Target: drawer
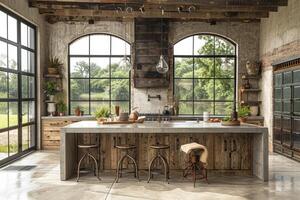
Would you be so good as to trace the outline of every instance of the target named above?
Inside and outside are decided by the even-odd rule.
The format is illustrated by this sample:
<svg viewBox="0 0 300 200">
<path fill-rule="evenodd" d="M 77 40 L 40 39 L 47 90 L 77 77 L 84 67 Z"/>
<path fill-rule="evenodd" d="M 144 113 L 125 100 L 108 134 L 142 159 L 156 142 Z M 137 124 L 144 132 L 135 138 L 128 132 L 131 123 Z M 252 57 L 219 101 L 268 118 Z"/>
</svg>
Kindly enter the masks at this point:
<svg viewBox="0 0 300 200">
<path fill-rule="evenodd" d="M 289 157 L 292 157 L 293 151 L 289 149 L 283 147 L 282 150 L 282 154 L 283 154 Z"/>
<path fill-rule="evenodd" d="M 54 132 L 48 131 L 44 131 L 43 134 L 43 140 L 60 140 L 60 132 L 58 132 L 52 131 Z"/>
<path fill-rule="evenodd" d="M 44 146 L 58 146 L 59 148 L 60 144 L 60 140 L 43 140 L 42 142 Z"/>
<path fill-rule="evenodd" d="M 300 161 L 300 152 L 294 151 L 293 154 L 293 158 L 298 161 Z"/>
<path fill-rule="evenodd" d="M 281 153 L 282 153 L 282 146 L 278 144 L 273 144 L 273 146 L 274 152 Z"/>
</svg>

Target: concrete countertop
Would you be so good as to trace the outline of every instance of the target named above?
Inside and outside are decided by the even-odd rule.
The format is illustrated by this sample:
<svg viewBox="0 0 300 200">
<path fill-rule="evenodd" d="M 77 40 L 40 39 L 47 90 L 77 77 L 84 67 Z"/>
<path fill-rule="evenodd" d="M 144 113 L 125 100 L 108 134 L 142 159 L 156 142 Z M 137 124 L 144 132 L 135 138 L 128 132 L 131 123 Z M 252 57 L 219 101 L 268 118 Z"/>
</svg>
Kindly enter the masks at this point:
<svg viewBox="0 0 300 200">
<path fill-rule="evenodd" d="M 247 124 L 243 124 L 240 126 L 222 126 L 221 123 L 206 123 L 201 121 L 198 123 L 194 121 L 189 121 L 179 122 L 181 121 L 173 122 L 160 122 L 162 123 L 154 122 L 149 122 L 130 124 L 114 124 L 108 125 L 98 124 L 97 121 L 81 121 L 66 126 L 61 129 L 62 132 L 67 133 L 84 133 L 82 132 L 91 133 L 264 133 L 268 134 L 268 129 L 265 127 Z"/>
</svg>

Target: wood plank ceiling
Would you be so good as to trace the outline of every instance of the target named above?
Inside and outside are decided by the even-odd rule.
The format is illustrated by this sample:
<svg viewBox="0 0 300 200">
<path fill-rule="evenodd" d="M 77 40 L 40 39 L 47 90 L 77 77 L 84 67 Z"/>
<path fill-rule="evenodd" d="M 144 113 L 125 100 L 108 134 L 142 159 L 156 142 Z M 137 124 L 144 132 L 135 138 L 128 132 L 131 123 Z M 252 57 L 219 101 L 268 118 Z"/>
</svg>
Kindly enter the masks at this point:
<svg viewBox="0 0 300 200">
<path fill-rule="evenodd" d="M 269 16 L 269 12 L 276 12 L 279 6 L 287 6 L 288 0 L 28 0 L 30 7 L 35 7 L 39 9 L 40 14 L 45 15 L 49 23 L 54 23 L 60 21 L 86 21 L 109 20 L 121 20 L 135 18 L 167 18 L 175 21 L 180 20 L 191 20 L 212 22 L 219 21 L 241 21 L 245 22 L 258 21 L 262 18 L 266 18 Z"/>
</svg>

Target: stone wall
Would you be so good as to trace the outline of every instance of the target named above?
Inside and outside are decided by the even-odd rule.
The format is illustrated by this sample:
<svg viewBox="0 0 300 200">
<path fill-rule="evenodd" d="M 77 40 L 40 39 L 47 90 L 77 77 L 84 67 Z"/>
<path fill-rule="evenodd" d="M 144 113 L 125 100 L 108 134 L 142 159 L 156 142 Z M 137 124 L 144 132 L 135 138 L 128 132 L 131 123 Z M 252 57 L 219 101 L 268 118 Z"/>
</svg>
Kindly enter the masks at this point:
<svg viewBox="0 0 300 200">
<path fill-rule="evenodd" d="M 259 58 L 259 36 L 260 28 L 259 23 L 217 23 L 217 25 L 210 25 L 209 23 L 197 22 L 187 22 L 183 23 L 175 22 L 169 22 L 169 41 L 171 44 L 170 48 L 181 39 L 187 36 L 199 33 L 210 33 L 222 35 L 236 42 L 238 46 L 238 70 L 239 74 L 245 72 L 245 64 L 247 60 L 257 61 Z M 64 23 L 62 22 L 50 25 L 49 32 L 49 48 L 50 56 L 56 56 L 62 60 L 67 68 L 68 65 L 68 44 L 80 36 L 92 33 L 109 33 L 124 38 L 131 44 L 134 42 L 134 21 L 123 22 L 109 22 L 101 21 L 91 25 L 87 23 Z M 131 106 L 134 107 L 136 106 L 140 108 L 140 112 L 149 113 L 157 113 L 158 111 L 163 109 L 163 106 L 172 102 L 173 86 L 172 75 L 169 88 L 156 88 L 142 89 L 134 88 L 132 83 L 131 94 Z M 155 99 L 147 102 L 148 94 L 153 95 L 161 95 L 161 100 Z M 68 78 L 67 70 L 65 70 L 64 77 L 64 90 L 67 95 L 67 76 Z M 126 25 L 127 34 L 124 36 L 124 26 Z"/>
<path fill-rule="evenodd" d="M 262 102 L 262 109 L 261 107 L 262 114 L 265 118 L 265 124 L 269 129 L 269 136 L 270 148 L 272 142 L 273 136 L 272 128 L 273 120 L 273 90 L 271 89 L 273 84 L 273 71 L 272 64 L 276 61 L 289 58 L 296 55 L 300 55 L 300 11 L 299 13 L 300 5 L 300 0 L 289 0 L 287 7 L 280 7 L 278 13 L 271 13 L 269 18 L 261 20 L 260 37 L 260 58 L 262 62 L 262 79 L 261 84 L 262 90 L 262 94 L 261 98 Z"/>
<path fill-rule="evenodd" d="M 40 147 L 40 118 L 42 112 L 44 114 L 45 106 L 42 100 L 41 88 L 43 85 L 43 78 L 42 76 L 46 61 L 48 58 L 48 35 L 47 24 L 43 16 L 41 16 L 36 8 L 29 8 L 27 0 L 0 0 L 0 4 L 33 24 L 37 27 L 37 69 L 36 73 L 38 82 L 37 87 L 37 123 L 38 137 L 37 139 L 38 143 L 38 147 Z"/>
</svg>

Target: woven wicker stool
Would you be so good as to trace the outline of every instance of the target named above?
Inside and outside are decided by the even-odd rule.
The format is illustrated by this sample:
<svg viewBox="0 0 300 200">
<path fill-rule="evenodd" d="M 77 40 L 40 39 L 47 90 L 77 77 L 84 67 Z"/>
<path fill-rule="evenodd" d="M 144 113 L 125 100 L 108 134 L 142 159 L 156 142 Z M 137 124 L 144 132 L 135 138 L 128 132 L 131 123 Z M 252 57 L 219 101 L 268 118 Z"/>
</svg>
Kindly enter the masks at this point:
<svg viewBox="0 0 300 200">
<path fill-rule="evenodd" d="M 208 184 L 207 173 L 207 171 L 206 167 L 207 163 L 206 161 L 207 157 L 207 151 L 206 147 L 197 143 L 190 143 L 181 146 L 181 150 L 187 154 L 188 154 L 188 160 L 185 168 L 183 171 L 183 177 L 192 176 L 193 183 L 195 188 L 195 186 L 196 180 L 205 179 Z"/>
<path fill-rule="evenodd" d="M 136 160 L 130 155 L 129 154 L 129 150 L 136 150 L 136 146 L 134 145 L 117 145 L 116 148 L 120 151 L 125 151 L 125 153 L 120 159 L 118 162 L 117 169 L 116 183 L 118 183 L 120 177 L 122 177 L 123 163 L 123 162 L 125 159 L 126 158 L 132 161 L 135 169 L 134 168 L 133 174 L 134 172 L 134 176 L 139 182 L 138 166 Z"/>
<path fill-rule="evenodd" d="M 169 147 L 171 146 L 162 144 L 158 144 L 156 145 L 151 145 L 150 148 L 155 150 L 157 151 L 157 155 L 153 158 L 149 164 L 148 179 L 148 183 L 150 182 L 151 178 L 153 178 L 152 166 L 154 162 L 156 159 L 160 159 L 162 162 L 164 166 L 164 171 L 165 179 L 169 184 L 169 165 L 167 159 L 161 154 L 161 150 L 165 150 L 171 148 Z"/>
</svg>

